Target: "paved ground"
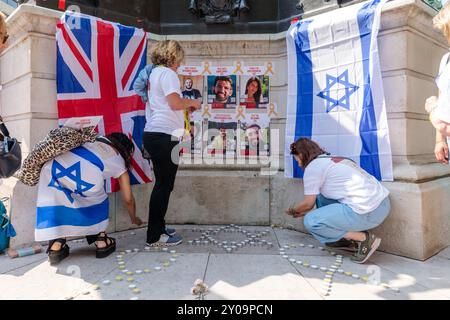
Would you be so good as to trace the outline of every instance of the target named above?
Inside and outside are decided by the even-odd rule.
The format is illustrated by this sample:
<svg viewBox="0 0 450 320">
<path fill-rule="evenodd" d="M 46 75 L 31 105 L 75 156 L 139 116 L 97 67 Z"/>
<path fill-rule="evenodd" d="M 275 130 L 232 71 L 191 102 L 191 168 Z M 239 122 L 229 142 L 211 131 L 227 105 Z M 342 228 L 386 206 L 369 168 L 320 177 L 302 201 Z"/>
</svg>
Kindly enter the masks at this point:
<svg viewBox="0 0 450 320">
<path fill-rule="evenodd" d="M 144 251 L 145 229 L 139 229 L 115 234 L 118 244 L 117 252 L 106 259 L 95 259 L 94 247 L 89 247 L 85 241 L 70 241 L 71 256 L 57 267 L 50 266 L 44 253 L 37 255 L 11 260 L 6 255 L 0 255 L 0 299 L 179 299 L 186 300 L 197 299 L 190 291 L 197 279 L 202 279 L 209 288 L 209 292 L 204 299 L 374 299 L 450 299 L 450 248 L 425 262 L 421 262 L 379 252 L 374 255 L 367 265 L 358 265 L 351 262 L 346 252 L 330 252 L 319 248 L 320 244 L 308 235 L 290 230 L 258 227 L 203 226 L 176 226 L 179 233 L 184 236 L 184 243 L 167 251 Z M 228 252 L 225 247 L 233 246 L 237 247 Z M 195 245 L 195 238 L 202 243 Z"/>
</svg>

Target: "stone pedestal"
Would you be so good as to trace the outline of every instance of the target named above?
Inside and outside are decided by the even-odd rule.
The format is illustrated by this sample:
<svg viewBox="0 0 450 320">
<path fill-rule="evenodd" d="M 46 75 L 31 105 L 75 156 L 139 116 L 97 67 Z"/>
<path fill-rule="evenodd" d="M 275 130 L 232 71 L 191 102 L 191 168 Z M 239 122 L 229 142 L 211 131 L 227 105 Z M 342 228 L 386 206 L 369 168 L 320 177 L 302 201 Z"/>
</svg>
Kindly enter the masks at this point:
<svg viewBox="0 0 450 320">
<path fill-rule="evenodd" d="M 390 216 L 376 232 L 383 238 L 381 250 L 421 260 L 427 259 L 450 244 L 450 207 L 447 202 L 450 195 L 450 167 L 436 163 L 433 155 L 434 132 L 423 107 L 426 98 L 438 93 L 434 81 L 441 57 L 448 49 L 445 39 L 432 26 L 433 10 L 418 0 L 397 0 L 387 3 L 383 9 L 379 44 L 393 156 L 395 182 L 384 183 L 391 193 L 392 210 Z M 241 35 L 210 35 L 150 36 L 149 42 L 168 38 L 180 41 L 187 52 L 187 64 L 198 65 L 206 59 L 214 64 L 229 65 L 238 60 L 254 65 L 270 60 L 276 65 L 277 73 L 271 80 L 271 99 L 279 105 L 279 118 L 272 120 L 272 129 L 278 129 L 280 151 L 276 151 L 272 167 L 278 169 L 275 175 L 262 175 L 260 167 L 216 166 L 181 166 L 167 215 L 167 223 L 267 225 L 273 224 L 304 231 L 301 219 L 294 220 L 284 214 L 284 209 L 302 198 L 303 191 L 302 180 L 284 179 L 283 166 L 284 134 L 287 94 L 287 62 L 285 32 L 277 34 Z M 23 5 L 8 20 L 9 32 L 12 36 L 10 48 L 3 53 L 0 59 L 1 85 L 1 112 L 12 134 L 23 142 L 24 157 L 35 142 L 56 125 L 55 42 L 55 24 L 61 13 L 45 9 Z M 36 189 L 26 187 L 9 178 L 0 188 L 0 194 L 12 197 L 12 220 L 19 234 L 11 245 L 15 246 L 33 242 Z M 127 230 L 131 227 L 119 194 L 111 196 L 111 231 Z M 148 202 L 152 185 L 134 187 L 138 205 L 138 215 L 147 220 Z"/>
</svg>

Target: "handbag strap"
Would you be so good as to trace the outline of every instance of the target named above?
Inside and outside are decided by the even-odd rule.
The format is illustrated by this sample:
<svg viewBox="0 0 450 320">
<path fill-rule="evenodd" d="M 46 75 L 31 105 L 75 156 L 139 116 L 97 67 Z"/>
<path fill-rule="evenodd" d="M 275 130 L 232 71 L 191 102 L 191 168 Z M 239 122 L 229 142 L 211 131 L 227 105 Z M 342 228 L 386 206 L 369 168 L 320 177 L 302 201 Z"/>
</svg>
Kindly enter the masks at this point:
<svg viewBox="0 0 450 320">
<path fill-rule="evenodd" d="M 347 157 L 339 156 L 333 156 L 329 154 L 325 154 L 317 156 L 317 158 L 339 158 L 348 160 L 354 163 L 357 163 L 352 159 Z"/>
<path fill-rule="evenodd" d="M 0 121 L 0 130 L 1 134 L 5 137 L 10 137 L 10 134 L 6 126 L 3 121 Z"/>
<path fill-rule="evenodd" d="M 106 144 L 112 147 L 114 147 L 114 146 L 111 142 L 111 141 L 107 139 L 108 138 L 102 136 L 98 136 L 96 139 L 96 141 L 98 141 Z"/>
</svg>

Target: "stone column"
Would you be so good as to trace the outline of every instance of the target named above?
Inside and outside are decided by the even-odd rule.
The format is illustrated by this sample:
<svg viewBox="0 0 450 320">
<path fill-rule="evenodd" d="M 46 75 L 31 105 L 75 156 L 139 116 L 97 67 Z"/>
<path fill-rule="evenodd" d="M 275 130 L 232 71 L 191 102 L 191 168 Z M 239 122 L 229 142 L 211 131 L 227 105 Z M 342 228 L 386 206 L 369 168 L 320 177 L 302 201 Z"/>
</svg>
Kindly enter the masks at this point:
<svg viewBox="0 0 450 320">
<path fill-rule="evenodd" d="M 21 142 L 24 159 L 34 144 L 44 137 L 49 130 L 57 126 L 56 89 L 56 52 L 55 33 L 57 20 L 61 13 L 28 5 L 21 5 L 7 20 L 8 33 L 10 34 L 9 46 L 2 54 L 0 60 L 1 83 L 2 87 L 0 105 L 0 111 L 11 134 Z M 31 243 L 34 239 L 34 232 L 36 200 L 36 187 L 31 188 L 24 185 L 16 179 L 1 180 L 0 195 L 9 197 L 8 210 L 18 234 L 16 238 L 12 239 L 11 246 Z"/>
</svg>

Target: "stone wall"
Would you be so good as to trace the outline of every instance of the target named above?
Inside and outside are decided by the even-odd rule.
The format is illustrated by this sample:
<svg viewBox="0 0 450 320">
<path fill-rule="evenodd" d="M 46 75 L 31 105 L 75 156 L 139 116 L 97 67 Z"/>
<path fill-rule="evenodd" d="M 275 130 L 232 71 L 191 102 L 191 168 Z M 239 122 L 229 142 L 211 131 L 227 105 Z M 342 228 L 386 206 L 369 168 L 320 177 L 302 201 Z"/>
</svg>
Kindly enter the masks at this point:
<svg viewBox="0 0 450 320">
<path fill-rule="evenodd" d="M 437 93 L 434 81 L 441 57 L 448 49 L 445 39 L 431 27 L 431 20 L 435 12 L 418 0 L 394 0 L 383 7 L 379 44 L 393 156 L 395 182 L 384 184 L 391 192 L 392 209 L 390 217 L 377 231 L 383 238 L 381 250 L 418 259 L 427 259 L 450 244 L 450 209 L 446 202 L 450 194 L 450 167 L 435 163 L 433 154 L 434 130 L 428 121 L 423 105 L 426 98 Z M 167 216 L 168 223 L 180 223 L 266 225 L 275 224 L 303 231 L 302 220 L 295 220 L 284 215 L 284 209 L 295 201 L 300 201 L 303 193 L 301 180 L 285 179 L 283 171 L 283 149 L 278 151 L 280 168 L 276 174 L 269 176 L 262 174 L 260 167 L 214 166 L 185 166 L 180 169 Z M 55 51 L 55 24 L 61 13 L 55 11 L 23 5 L 8 19 L 9 31 L 12 36 L 10 47 L 0 57 L 1 85 L 1 111 L 12 134 L 23 141 L 24 154 L 56 124 Z M 279 34 L 239 35 L 192 35 L 166 36 L 150 35 L 149 43 L 166 38 L 180 40 L 187 53 L 187 64 L 197 65 L 206 60 L 225 65 L 237 60 L 254 65 L 270 60 L 274 62 L 278 71 L 271 83 L 272 100 L 278 103 L 280 110 L 279 117 L 272 122 L 272 128 L 280 130 L 280 145 L 284 147 L 284 131 L 287 94 L 286 45 L 284 32 Z M 28 188 L 10 178 L 0 188 L 0 194 L 12 196 L 12 220 L 20 235 L 11 244 L 16 246 L 32 242 L 36 193 L 36 188 Z M 130 223 L 119 195 L 111 195 L 111 220 L 110 231 L 130 229 Z M 138 212 L 141 217 L 147 219 L 148 201 L 152 185 L 134 187 L 138 203 Z"/>
</svg>

